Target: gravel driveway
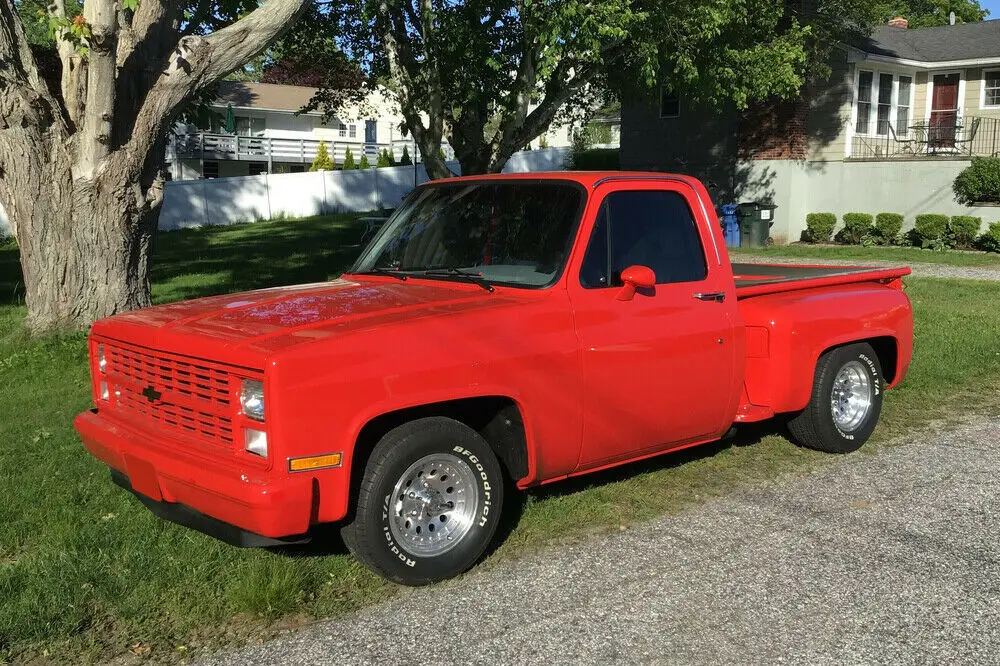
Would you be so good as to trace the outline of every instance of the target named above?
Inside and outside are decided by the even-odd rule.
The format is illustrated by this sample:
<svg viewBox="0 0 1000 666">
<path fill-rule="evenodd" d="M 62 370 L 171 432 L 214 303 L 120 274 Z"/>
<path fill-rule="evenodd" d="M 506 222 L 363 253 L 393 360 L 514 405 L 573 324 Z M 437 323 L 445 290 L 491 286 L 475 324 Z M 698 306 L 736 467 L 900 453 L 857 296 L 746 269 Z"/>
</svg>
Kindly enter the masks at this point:
<svg viewBox="0 0 1000 666">
<path fill-rule="evenodd" d="M 936 277 L 1000 281 L 1000 269 L 992 267 L 967 267 L 927 263 L 912 263 L 892 261 L 852 260 L 817 258 L 799 258 L 733 253 L 732 260 L 737 263 L 765 263 L 788 264 L 863 266 L 896 267 L 911 267 L 913 276 L 928 277 Z"/>
<path fill-rule="evenodd" d="M 389 602 L 245 650 L 216 657 L 218 664 L 593 663 L 747 664 L 998 663 L 1000 655 L 1000 421 L 982 419 L 917 438 L 874 455 L 854 454 L 803 478 L 788 478 L 609 536 L 540 553 L 428 589 L 406 591 Z"/>
</svg>

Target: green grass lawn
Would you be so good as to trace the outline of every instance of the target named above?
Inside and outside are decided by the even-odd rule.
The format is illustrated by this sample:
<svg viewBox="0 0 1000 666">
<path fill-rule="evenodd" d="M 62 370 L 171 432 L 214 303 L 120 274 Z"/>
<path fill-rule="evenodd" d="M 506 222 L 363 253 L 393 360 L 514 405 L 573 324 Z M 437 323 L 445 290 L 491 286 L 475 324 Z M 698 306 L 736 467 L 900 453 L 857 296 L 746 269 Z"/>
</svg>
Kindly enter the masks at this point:
<svg viewBox="0 0 1000 666">
<path fill-rule="evenodd" d="M 927 250 L 913 247 L 876 247 L 817 245 L 797 243 L 791 245 L 762 248 L 730 248 L 729 252 L 733 259 L 738 261 L 740 255 L 752 255 L 797 258 L 891 261 L 913 263 L 930 263 L 972 267 L 1000 267 L 1000 254 L 976 252 L 942 251 Z"/>
<path fill-rule="evenodd" d="M 81 334 L 33 341 L 22 332 L 16 247 L 0 247 L 0 403 L 4 411 L 0 431 L 0 660 L 89 661 L 135 655 L 170 661 L 186 659 L 205 650 L 253 641 L 315 618 L 334 616 L 394 594 L 397 588 L 378 579 L 350 558 L 335 538 L 311 548 L 281 551 L 241 550 L 155 518 L 130 495 L 112 484 L 106 468 L 87 454 L 70 424 L 74 414 L 91 407 L 84 338 Z M 487 567 L 556 542 L 624 526 L 785 474 L 802 474 L 836 459 L 797 448 L 761 427 L 737 439 L 546 487 L 528 494 L 519 510 L 512 513 L 508 539 L 486 563 Z M 917 354 L 905 385 L 887 394 L 883 422 L 867 452 L 910 429 L 973 407 L 992 408 L 1000 377 L 1000 286 L 991 283 L 913 278 L 906 283 L 917 310 Z M 345 217 L 161 234 L 157 245 L 154 296 L 159 301 L 254 287 L 322 279 L 338 274 L 358 251 L 359 230 Z"/>
</svg>

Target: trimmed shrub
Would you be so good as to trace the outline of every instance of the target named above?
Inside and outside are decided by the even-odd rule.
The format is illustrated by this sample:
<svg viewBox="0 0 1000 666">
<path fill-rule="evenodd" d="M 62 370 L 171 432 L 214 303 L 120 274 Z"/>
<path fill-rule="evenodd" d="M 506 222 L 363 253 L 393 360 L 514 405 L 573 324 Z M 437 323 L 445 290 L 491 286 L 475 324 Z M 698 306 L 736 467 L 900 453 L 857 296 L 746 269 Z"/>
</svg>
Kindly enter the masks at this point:
<svg viewBox="0 0 1000 666">
<path fill-rule="evenodd" d="M 404 145 L 403 151 L 399 163 L 400 165 L 407 166 L 412 165 L 413 163 L 408 151 L 408 147 Z"/>
<path fill-rule="evenodd" d="M 904 216 L 896 213 L 881 213 L 876 216 L 874 227 L 872 234 L 876 243 L 880 245 L 893 245 L 897 240 L 901 231 L 904 220 Z"/>
<path fill-rule="evenodd" d="M 383 168 L 391 166 L 391 164 L 388 152 L 383 148 L 380 152 L 379 150 L 376 166 L 379 168 Z"/>
<path fill-rule="evenodd" d="M 367 169 L 372 168 L 369 161 L 367 155 L 363 153 L 358 164 L 358 169 Z"/>
<path fill-rule="evenodd" d="M 578 150 L 574 148 L 567 160 L 567 168 L 571 170 L 588 170 L 593 171 L 620 170 L 619 149 L 615 148 L 599 148 Z"/>
<path fill-rule="evenodd" d="M 325 141 L 320 141 L 317 147 L 317 152 L 309 171 L 314 171 L 324 170 L 331 171 L 336 169 L 335 162 L 329 154 Z"/>
<path fill-rule="evenodd" d="M 387 157 L 390 166 L 397 166 L 397 162 L 395 158 L 393 148 L 392 150 L 391 146 L 387 153 Z"/>
<path fill-rule="evenodd" d="M 837 234 L 837 240 L 844 243 L 855 245 L 860 244 L 862 240 L 871 232 L 873 225 L 873 216 L 869 214 L 853 212 L 847 213 L 843 216 L 844 228 Z"/>
<path fill-rule="evenodd" d="M 950 221 L 948 228 L 949 240 L 957 247 L 963 249 L 971 249 L 974 245 L 980 229 L 982 225 L 982 218 L 970 216 L 953 216 Z"/>
<path fill-rule="evenodd" d="M 989 225 L 988 230 L 978 237 L 976 244 L 979 249 L 989 252 L 996 252 L 1000 253 L 1000 222 L 996 222 Z"/>
<path fill-rule="evenodd" d="M 974 157 L 969 167 L 965 168 L 956 178 L 953 184 L 953 189 L 957 200 L 966 205 L 972 205 L 976 203 L 1000 203 L 1000 158 L 995 158 Z"/>
<path fill-rule="evenodd" d="M 342 170 L 353 170 L 357 168 L 351 149 L 348 147 L 345 151 L 344 162 L 343 160 Z"/>
<path fill-rule="evenodd" d="M 914 229 L 910 231 L 911 243 L 918 247 L 929 248 L 938 246 L 939 242 L 945 240 L 950 219 L 947 215 L 937 214 L 922 214 L 916 216 Z"/>
<path fill-rule="evenodd" d="M 807 215 L 806 222 L 807 227 L 806 234 L 806 240 L 813 243 L 824 242 L 829 242 L 832 233 L 837 221 L 836 215 L 832 213 L 811 213 Z"/>
</svg>

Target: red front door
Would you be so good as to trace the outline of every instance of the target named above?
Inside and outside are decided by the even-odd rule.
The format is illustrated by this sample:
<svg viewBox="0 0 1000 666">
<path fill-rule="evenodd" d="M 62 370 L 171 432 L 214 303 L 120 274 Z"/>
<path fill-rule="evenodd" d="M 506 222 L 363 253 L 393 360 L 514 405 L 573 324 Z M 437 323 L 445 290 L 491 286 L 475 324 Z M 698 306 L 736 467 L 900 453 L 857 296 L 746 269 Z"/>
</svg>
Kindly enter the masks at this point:
<svg viewBox="0 0 1000 666">
<path fill-rule="evenodd" d="M 934 75 L 933 80 L 932 106 L 930 120 L 928 143 L 931 148 L 954 148 L 955 144 L 959 105 L 959 87 L 960 73 Z"/>
<path fill-rule="evenodd" d="M 733 322 L 737 316 L 732 279 L 721 270 L 706 229 L 695 221 L 696 200 L 686 189 L 658 183 L 609 192 L 601 201 L 583 260 L 570 277 L 569 290 L 583 356 L 584 386 L 583 441 L 579 469 L 584 469 L 717 436 L 729 426 L 734 364 Z M 646 266 L 656 274 L 656 287 L 638 292 L 622 301 L 621 272 L 631 266 Z"/>
</svg>

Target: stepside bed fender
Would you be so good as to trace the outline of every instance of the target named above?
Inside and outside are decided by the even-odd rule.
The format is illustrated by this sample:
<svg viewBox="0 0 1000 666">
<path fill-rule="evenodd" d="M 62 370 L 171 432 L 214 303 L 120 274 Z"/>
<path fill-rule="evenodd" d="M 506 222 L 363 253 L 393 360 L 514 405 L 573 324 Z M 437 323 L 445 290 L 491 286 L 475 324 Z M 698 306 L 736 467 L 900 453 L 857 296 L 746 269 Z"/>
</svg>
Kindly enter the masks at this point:
<svg viewBox="0 0 1000 666">
<path fill-rule="evenodd" d="M 776 413 L 800 411 L 809 401 L 818 358 L 827 350 L 853 342 L 872 341 L 888 379 L 887 388 L 897 384 L 905 374 L 912 354 L 912 308 L 903 291 L 877 283 L 863 283 L 768 295 L 742 300 L 739 304 L 747 334 L 747 363 L 745 377 L 745 388 L 749 404 L 766 407 Z"/>
</svg>

